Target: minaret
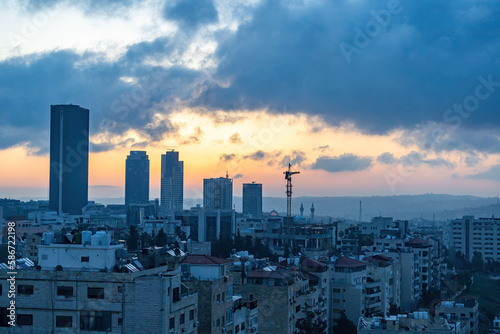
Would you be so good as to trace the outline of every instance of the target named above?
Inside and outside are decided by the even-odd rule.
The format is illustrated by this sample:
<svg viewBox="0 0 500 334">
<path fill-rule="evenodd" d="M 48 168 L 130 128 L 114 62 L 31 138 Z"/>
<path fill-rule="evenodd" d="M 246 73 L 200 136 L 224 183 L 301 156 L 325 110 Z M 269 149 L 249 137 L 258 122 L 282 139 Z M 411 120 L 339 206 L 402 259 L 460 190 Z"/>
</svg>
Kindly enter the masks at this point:
<svg viewBox="0 0 500 334">
<path fill-rule="evenodd" d="M 303 203 L 301 203 L 300 210 L 300 216 L 303 217 L 304 209 Z"/>
<path fill-rule="evenodd" d="M 314 214 L 315 210 L 313 202 L 310 210 L 311 212 L 311 222 L 314 222 Z"/>
</svg>

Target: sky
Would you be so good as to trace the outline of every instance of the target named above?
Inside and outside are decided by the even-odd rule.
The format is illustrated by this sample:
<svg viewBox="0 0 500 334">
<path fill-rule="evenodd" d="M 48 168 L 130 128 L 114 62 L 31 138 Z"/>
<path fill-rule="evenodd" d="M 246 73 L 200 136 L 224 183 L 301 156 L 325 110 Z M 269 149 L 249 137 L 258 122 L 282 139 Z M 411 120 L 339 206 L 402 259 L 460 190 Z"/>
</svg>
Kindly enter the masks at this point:
<svg viewBox="0 0 500 334">
<path fill-rule="evenodd" d="M 234 195 L 241 195 L 242 182 L 262 182 L 264 196 L 285 196 L 284 171 L 289 162 L 301 174 L 293 176 L 294 196 L 358 196 L 439 193 L 497 196 L 500 178 L 500 2 L 465 0 L 419 1 L 329 0 L 82 0 L 4 0 L 0 5 L 0 197 L 23 198 L 48 198 L 50 105 L 74 103 L 90 110 L 89 197 L 124 197 L 125 159 L 130 150 L 147 150 L 151 163 L 151 198 L 159 197 L 161 154 L 170 149 L 178 150 L 185 167 L 185 198 L 201 198 L 203 178 L 228 175 L 234 178 Z"/>
</svg>

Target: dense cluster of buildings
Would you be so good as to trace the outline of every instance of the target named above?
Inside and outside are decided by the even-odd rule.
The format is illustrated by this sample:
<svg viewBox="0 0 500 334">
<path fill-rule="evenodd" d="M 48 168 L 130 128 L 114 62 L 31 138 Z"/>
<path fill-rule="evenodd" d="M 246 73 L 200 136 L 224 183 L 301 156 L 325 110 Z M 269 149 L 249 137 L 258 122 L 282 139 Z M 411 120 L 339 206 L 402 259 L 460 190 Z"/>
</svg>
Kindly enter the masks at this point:
<svg viewBox="0 0 500 334">
<path fill-rule="evenodd" d="M 424 294 L 432 290 L 441 291 L 445 270 L 443 235 L 412 232 L 407 222 L 386 217 L 374 217 L 369 223 L 338 220 L 316 221 L 312 204 L 310 219 L 304 217 L 304 206 L 300 206 L 300 216 L 284 217 L 276 211 L 263 212 L 262 183 L 243 183 L 243 211 L 236 213 L 233 203 L 233 181 L 229 176 L 205 179 L 203 183 L 203 204 L 184 210 L 184 162 L 179 159 L 179 152 L 170 150 L 161 156 L 161 199 L 149 200 L 150 161 L 146 151 L 131 151 L 126 160 L 125 189 L 125 205 L 103 205 L 88 201 L 88 110 L 74 105 L 51 106 L 50 201 L 27 202 L 5 199 L 0 201 L 0 219 L 5 218 L 0 233 L 0 251 L 6 250 L 8 226 L 16 226 L 16 328 L 9 326 L 9 268 L 7 256 L 0 259 L 0 321 L 0 332 L 47 333 L 224 333 L 231 334 L 262 333 L 295 333 L 300 322 L 312 314 L 314 322 L 324 327 L 324 333 L 331 333 L 340 321 L 350 320 L 360 333 L 418 331 L 429 333 L 478 333 L 478 301 L 472 297 L 440 302 L 432 310 L 419 307 Z M 497 248 L 500 238 L 497 219 L 477 219 L 467 216 L 452 222 L 451 247 L 461 251 L 469 259 L 478 251 L 486 258 L 498 260 Z M 276 258 L 257 258 L 245 251 L 230 250 L 231 255 L 226 258 L 211 256 L 211 244 L 222 238 L 233 238 L 237 235 L 251 242 L 260 241 Z M 161 244 L 151 245 L 154 238 Z"/>
</svg>

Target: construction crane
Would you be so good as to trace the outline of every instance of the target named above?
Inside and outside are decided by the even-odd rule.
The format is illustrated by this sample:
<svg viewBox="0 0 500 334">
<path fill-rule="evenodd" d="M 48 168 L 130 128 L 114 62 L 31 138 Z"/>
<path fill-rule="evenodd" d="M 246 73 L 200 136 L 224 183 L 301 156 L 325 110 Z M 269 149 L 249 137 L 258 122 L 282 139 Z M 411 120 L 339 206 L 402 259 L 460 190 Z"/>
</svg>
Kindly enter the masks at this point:
<svg viewBox="0 0 500 334">
<path fill-rule="evenodd" d="M 289 162 L 288 169 L 288 170 L 283 172 L 284 175 L 285 173 L 285 178 L 287 181 L 286 189 L 287 201 L 287 224 L 290 225 L 292 221 L 291 214 L 291 209 L 292 189 L 292 175 L 296 174 L 300 174 L 300 172 L 298 171 L 292 171 L 292 168 L 290 163 Z"/>
</svg>

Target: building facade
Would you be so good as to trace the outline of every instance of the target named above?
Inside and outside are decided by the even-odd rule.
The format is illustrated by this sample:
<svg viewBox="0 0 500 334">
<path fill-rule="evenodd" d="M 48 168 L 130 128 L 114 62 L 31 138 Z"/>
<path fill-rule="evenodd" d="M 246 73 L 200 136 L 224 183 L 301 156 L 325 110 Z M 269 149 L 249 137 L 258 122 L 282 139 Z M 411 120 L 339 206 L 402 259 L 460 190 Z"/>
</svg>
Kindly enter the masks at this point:
<svg viewBox="0 0 500 334">
<path fill-rule="evenodd" d="M 184 162 L 179 160 L 179 152 L 172 150 L 161 156 L 161 199 L 160 208 L 163 213 L 167 213 L 171 210 L 183 210 L 183 190 L 184 168 Z"/>
<path fill-rule="evenodd" d="M 89 144 L 89 110 L 76 105 L 51 105 L 50 133 L 50 173 L 49 196 L 49 205 L 50 209 L 58 212 L 78 215 L 82 215 L 82 208 L 88 204 L 88 166 Z"/>
<path fill-rule="evenodd" d="M 232 202 L 233 192 L 233 180 L 227 176 L 225 177 L 204 179 L 203 192 L 203 207 L 207 209 L 211 209 L 232 210 L 233 208 Z"/>
<path fill-rule="evenodd" d="M 253 182 L 251 183 L 243 183 L 243 198 L 242 200 L 243 214 L 247 214 L 257 218 L 262 216 L 262 184 Z"/>
<path fill-rule="evenodd" d="M 127 208 L 131 204 L 140 204 L 149 203 L 149 182 L 150 162 L 148 156 L 145 151 L 131 151 L 129 156 L 127 156 L 126 162 L 125 185 L 125 204 Z"/>
<path fill-rule="evenodd" d="M 495 261 L 500 261 L 500 218 L 481 218 L 475 219 L 474 216 L 462 216 L 464 218 L 452 220 L 451 225 L 451 246 L 455 251 L 459 251 L 471 262 L 475 252 L 479 252 L 485 261 L 489 259 Z"/>
<path fill-rule="evenodd" d="M 134 272 L 119 273 L 109 272 L 57 271 L 39 270 L 18 270 L 16 277 L 16 327 L 10 327 L 7 322 L 9 300 L 8 293 L 9 285 L 3 284 L 0 299 L 0 333 L 30 333 L 34 334 L 65 333 L 173 333 L 171 332 L 198 334 L 198 294 L 183 285 L 178 271 L 168 271 L 166 266 Z M 0 278 L 4 283 L 9 276 L 6 270 L 0 270 Z"/>
</svg>

